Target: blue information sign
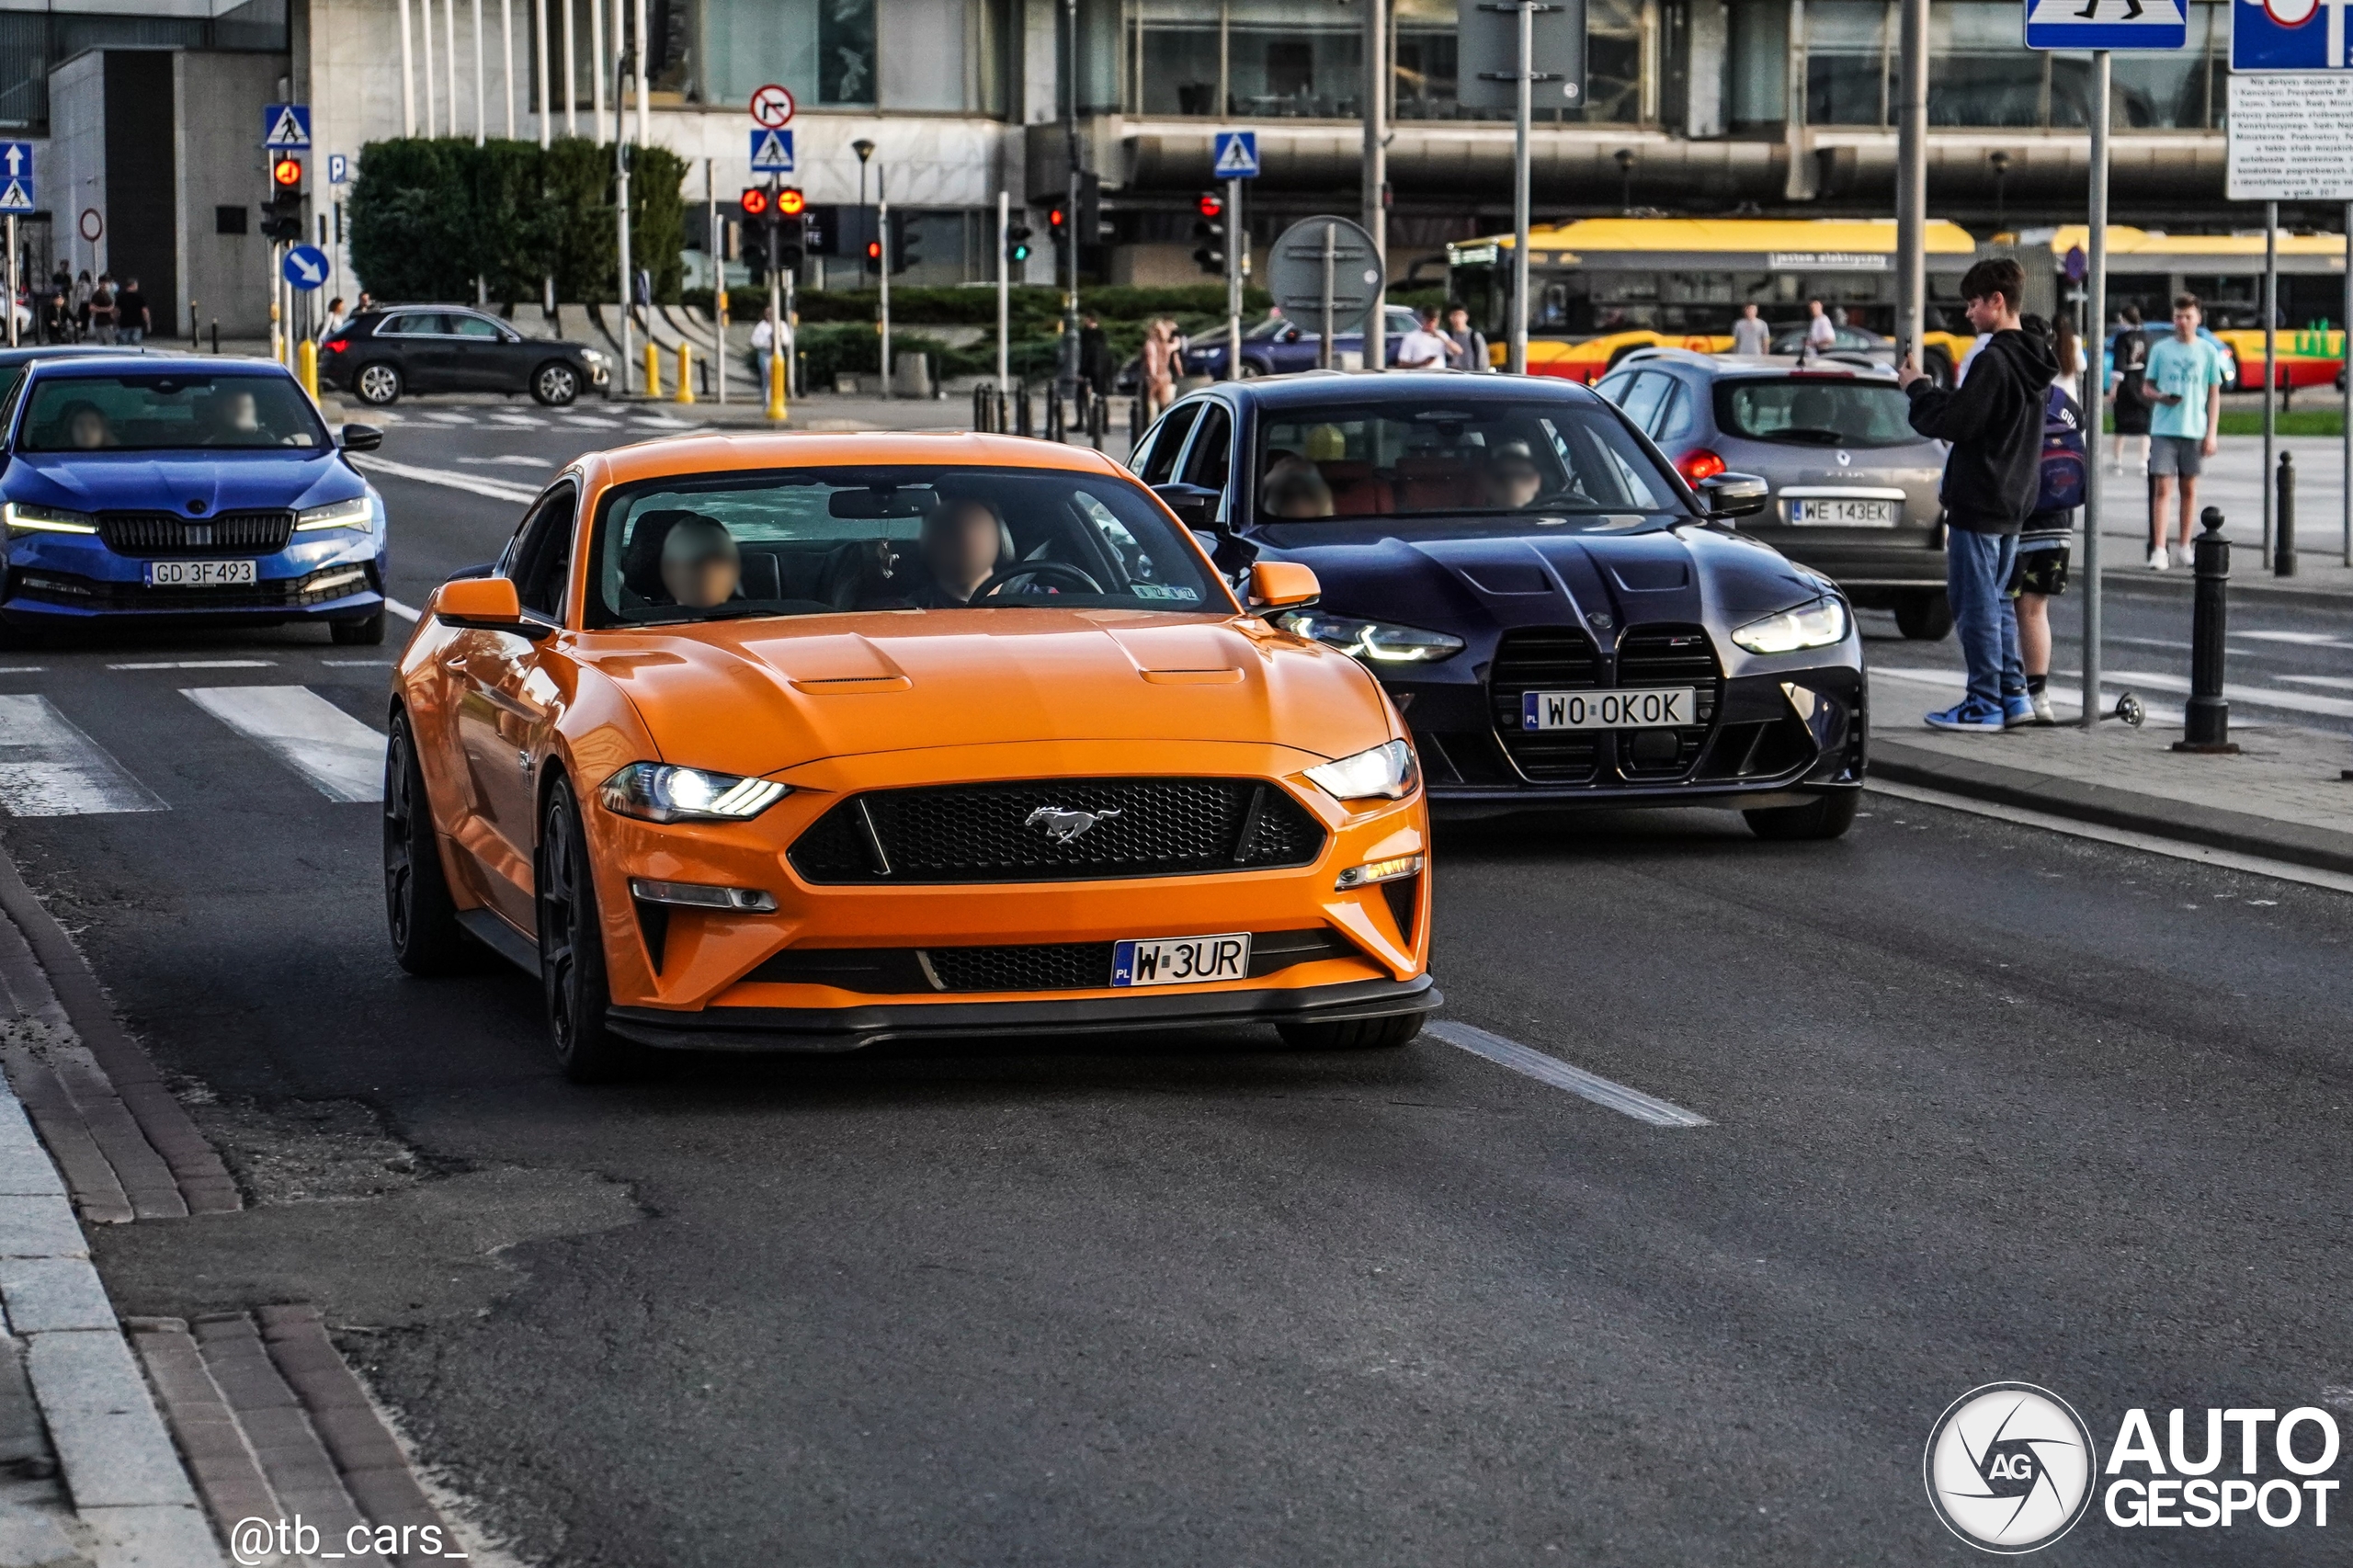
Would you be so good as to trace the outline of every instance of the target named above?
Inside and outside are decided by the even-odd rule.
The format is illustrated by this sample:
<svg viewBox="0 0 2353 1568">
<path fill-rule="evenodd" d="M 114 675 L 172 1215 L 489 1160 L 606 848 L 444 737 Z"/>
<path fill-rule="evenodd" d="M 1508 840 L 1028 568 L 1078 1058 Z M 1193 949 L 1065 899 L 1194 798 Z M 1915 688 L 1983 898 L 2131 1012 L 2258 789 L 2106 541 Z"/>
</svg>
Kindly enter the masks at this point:
<svg viewBox="0 0 2353 1568">
<path fill-rule="evenodd" d="M 755 174 L 789 174 L 794 172 L 795 163 L 793 131 L 790 129 L 756 128 L 750 132 L 751 167 Z"/>
<path fill-rule="evenodd" d="M 299 104 L 270 104 L 264 107 L 262 146 L 270 150 L 307 151 L 312 147 L 310 106 Z"/>
<path fill-rule="evenodd" d="M 329 258 L 318 247 L 306 244 L 293 246 L 286 254 L 281 264 L 282 273 L 288 283 L 300 292 L 314 290 L 324 285 L 330 269 Z"/>
<path fill-rule="evenodd" d="M 35 210 L 34 184 L 34 150 L 31 142 L 0 142 L 0 214 L 25 214 Z"/>
<path fill-rule="evenodd" d="M 1212 177 L 1219 180 L 1256 178 L 1260 175 L 1260 168 L 1254 131 L 1228 131 L 1216 132 L 1214 140 Z"/>
</svg>

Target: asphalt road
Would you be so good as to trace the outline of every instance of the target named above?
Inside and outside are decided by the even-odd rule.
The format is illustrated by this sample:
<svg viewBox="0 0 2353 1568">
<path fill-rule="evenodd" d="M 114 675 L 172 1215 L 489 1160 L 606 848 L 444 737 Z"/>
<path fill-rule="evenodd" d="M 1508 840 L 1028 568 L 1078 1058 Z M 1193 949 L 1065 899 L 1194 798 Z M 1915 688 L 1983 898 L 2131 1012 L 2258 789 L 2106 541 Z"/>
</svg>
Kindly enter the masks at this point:
<svg viewBox="0 0 2353 1568">
<path fill-rule="evenodd" d="M 2128 1407 L 2352 1405 L 2346 1319 L 2353 1060 L 2341 1022 L 2353 906 L 2344 896 L 1876 797 L 1843 843 L 1768 846 L 1725 815 L 1654 813 L 1446 832 L 1440 842 L 1436 970 L 1458 1019 L 1695 1111 L 1709 1126 L 1654 1127 L 1436 1040 L 1372 1056 L 1295 1054 L 1261 1037 L 887 1051 L 837 1060 L 674 1059 L 647 1082 L 588 1090 L 561 1081 L 541 1039 L 536 987 L 511 971 L 421 983 L 391 964 L 378 892 L 376 818 L 182 690 L 292 685 L 380 729 L 386 668 L 290 631 L 51 651 L 0 674 L 0 693 L 41 695 L 164 809 L 12 819 L 0 830 L 256 1201 L 242 1214 L 105 1229 L 95 1247 L 120 1311 L 179 1315 L 293 1298 L 316 1301 L 430 1467 L 519 1558 L 563 1563 L 1905 1563 L 1972 1560 L 1924 1501 L 1921 1448 L 1938 1412 L 1974 1384 L 2024 1379 L 2062 1393 L 2108 1445 Z M 448 569 L 494 554 L 519 505 L 382 476 L 394 520 L 394 592 L 414 605 Z M 577 448 L 632 430 L 410 420 L 385 445 L 390 461 L 529 484 Z M 2332 1530 L 2123 1531 L 2092 1516 L 2053 1561 L 2334 1562 Z"/>
</svg>

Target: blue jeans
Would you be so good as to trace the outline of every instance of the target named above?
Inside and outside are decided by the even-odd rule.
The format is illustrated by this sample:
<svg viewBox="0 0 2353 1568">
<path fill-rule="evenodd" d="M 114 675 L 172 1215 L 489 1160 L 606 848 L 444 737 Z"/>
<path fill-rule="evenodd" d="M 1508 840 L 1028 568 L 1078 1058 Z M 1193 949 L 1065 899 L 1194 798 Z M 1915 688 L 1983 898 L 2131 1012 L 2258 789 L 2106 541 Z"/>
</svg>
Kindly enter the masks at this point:
<svg viewBox="0 0 2353 1568">
<path fill-rule="evenodd" d="M 1948 593 L 1967 671 L 1969 701 L 1999 710 L 2006 697 L 2024 696 L 2026 689 L 2018 649 L 2014 603 L 2005 595 L 2017 551 L 2018 536 L 1982 534 L 1953 528 L 1948 534 Z"/>
</svg>

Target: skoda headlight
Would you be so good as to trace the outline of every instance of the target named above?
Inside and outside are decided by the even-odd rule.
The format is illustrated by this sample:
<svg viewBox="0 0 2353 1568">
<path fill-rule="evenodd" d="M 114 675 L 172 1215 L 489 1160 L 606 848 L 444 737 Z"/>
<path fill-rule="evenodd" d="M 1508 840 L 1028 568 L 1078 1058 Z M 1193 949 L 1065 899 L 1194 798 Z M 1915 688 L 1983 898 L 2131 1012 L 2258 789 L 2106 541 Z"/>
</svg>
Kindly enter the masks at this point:
<svg viewBox="0 0 2353 1568">
<path fill-rule="evenodd" d="M 590 347 L 581 347 L 578 351 L 583 361 L 593 366 L 602 366 L 606 361 L 606 357 L 602 351 Z"/>
<path fill-rule="evenodd" d="M 1393 740 L 1384 744 L 1306 770 L 1306 777 L 1336 799 L 1345 801 L 1370 798 L 1400 799 L 1412 792 L 1419 783 L 1418 764 L 1411 745 L 1404 740 Z"/>
<path fill-rule="evenodd" d="M 304 509 L 297 514 L 295 528 L 298 532 L 338 528 L 350 528 L 364 532 L 372 531 L 372 506 L 368 496 L 362 496 Z"/>
<path fill-rule="evenodd" d="M 1747 623 L 1730 633 L 1733 642 L 1751 653 L 1774 654 L 1828 646 L 1842 642 L 1849 633 L 1850 619 L 1844 602 L 1834 596 L 1824 596 L 1795 608 Z"/>
<path fill-rule="evenodd" d="M 627 766 L 607 779 L 598 791 L 601 804 L 616 813 L 660 823 L 688 821 L 744 821 L 756 816 L 791 791 L 788 785 L 765 779 L 723 774 L 679 766 L 642 762 Z"/>
<path fill-rule="evenodd" d="M 1279 618 L 1279 624 L 1290 631 L 1339 650 L 1359 659 L 1380 664 L 1436 662 L 1450 656 L 1464 646 L 1462 640 L 1447 634 L 1396 624 L 1339 617 L 1311 610 L 1293 612 Z"/>
<path fill-rule="evenodd" d="M 11 501 L 0 508 L 9 532 L 42 532 L 88 535 L 97 533 L 97 518 L 93 515 L 63 508 L 34 506 Z"/>
</svg>

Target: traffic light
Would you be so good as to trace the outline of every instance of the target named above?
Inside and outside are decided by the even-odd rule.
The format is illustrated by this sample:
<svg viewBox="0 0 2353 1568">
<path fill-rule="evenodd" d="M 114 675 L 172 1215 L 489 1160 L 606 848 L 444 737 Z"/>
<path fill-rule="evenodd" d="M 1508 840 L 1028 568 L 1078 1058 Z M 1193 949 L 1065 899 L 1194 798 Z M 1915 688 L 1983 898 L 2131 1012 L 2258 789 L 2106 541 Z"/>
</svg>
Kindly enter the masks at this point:
<svg viewBox="0 0 2353 1568">
<path fill-rule="evenodd" d="M 864 268 L 868 274 L 878 276 L 881 273 L 881 259 L 882 246 L 881 238 L 870 238 L 865 245 Z"/>
<path fill-rule="evenodd" d="M 1058 254 L 1067 244 L 1069 236 L 1069 215 L 1063 205 L 1058 203 L 1051 208 L 1048 216 L 1050 238 Z"/>
<path fill-rule="evenodd" d="M 1207 273 L 1222 276 L 1226 269 L 1226 227 L 1223 199 L 1214 192 L 1202 194 L 1197 200 L 1198 220 L 1194 227 L 1194 237 L 1202 243 L 1193 252 L 1193 259 Z"/>
<path fill-rule="evenodd" d="M 302 159 L 290 153 L 275 154 L 269 169 L 271 187 L 263 208 L 262 233 L 274 242 L 294 242 L 302 239 L 303 228 L 301 210 L 304 173 Z"/>
<path fill-rule="evenodd" d="M 1031 228 L 1017 216 L 1009 219 L 1006 233 L 1006 256 L 1008 261 L 1017 266 L 1026 263 L 1031 252 L 1030 241 L 1033 232 Z"/>
<path fill-rule="evenodd" d="M 745 221 L 755 223 L 765 221 L 769 210 L 769 193 L 764 188 L 756 187 L 743 188 L 739 200 L 739 207 Z"/>
<path fill-rule="evenodd" d="M 920 249 L 921 233 L 915 221 L 915 215 L 903 210 L 894 210 L 889 216 L 889 231 L 891 270 L 895 275 L 904 272 L 921 262 Z"/>
<path fill-rule="evenodd" d="M 804 193 L 797 187 L 785 187 L 776 192 L 773 209 L 778 233 L 778 266 L 785 270 L 798 271 L 805 253 L 804 220 L 807 208 Z"/>
<path fill-rule="evenodd" d="M 1113 243 L 1117 235 L 1116 226 L 1102 216 L 1100 206 L 1100 178 L 1096 173 L 1086 172 L 1080 177 L 1077 222 L 1075 231 L 1080 245 L 1090 246 Z"/>
</svg>

